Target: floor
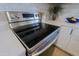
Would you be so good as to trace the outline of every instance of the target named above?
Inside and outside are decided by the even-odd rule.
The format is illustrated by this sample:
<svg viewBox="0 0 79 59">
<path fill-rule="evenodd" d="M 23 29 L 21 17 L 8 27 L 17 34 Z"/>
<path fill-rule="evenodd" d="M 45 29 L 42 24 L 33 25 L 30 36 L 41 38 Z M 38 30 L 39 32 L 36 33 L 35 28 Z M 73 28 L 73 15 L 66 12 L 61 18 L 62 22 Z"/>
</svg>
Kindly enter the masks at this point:
<svg viewBox="0 0 79 59">
<path fill-rule="evenodd" d="M 71 55 L 59 48 L 54 45 L 53 44 L 50 48 L 40 55 L 41 56 L 71 56 Z"/>
</svg>

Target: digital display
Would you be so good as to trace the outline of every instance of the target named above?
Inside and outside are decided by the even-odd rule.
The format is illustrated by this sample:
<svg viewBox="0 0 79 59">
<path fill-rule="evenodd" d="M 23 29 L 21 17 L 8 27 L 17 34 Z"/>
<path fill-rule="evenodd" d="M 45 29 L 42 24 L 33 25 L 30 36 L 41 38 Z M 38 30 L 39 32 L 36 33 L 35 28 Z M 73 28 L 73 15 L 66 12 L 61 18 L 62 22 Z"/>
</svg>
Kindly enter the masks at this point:
<svg viewBox="0 0 79 59">
<path fill-rule="evenodd" d="M 22 14 L 23 15 L 23 19 L 24 18 L 34 17 L 34 14 Z"/>
</svg>

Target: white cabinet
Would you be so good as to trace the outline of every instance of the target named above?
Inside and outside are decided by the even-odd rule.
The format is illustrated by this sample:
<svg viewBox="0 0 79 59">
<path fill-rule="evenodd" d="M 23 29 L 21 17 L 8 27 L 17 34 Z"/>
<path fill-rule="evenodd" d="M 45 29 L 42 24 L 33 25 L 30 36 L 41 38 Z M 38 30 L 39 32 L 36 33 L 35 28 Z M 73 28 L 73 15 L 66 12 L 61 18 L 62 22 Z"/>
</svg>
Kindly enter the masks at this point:
<svg viewBox="0 0 79 59">
<path fill-rule="evenodd" d="M 58 39 L 56 43 L 56 45 L 63 49 L 66 49 L 66 47 L 70 40 L 70 36 L 71 28 L 70 27 L 62 26 L 60 31 Z"/>
<path fill-rule="evenodd" d="M 60 33 L 58 39 L 56 43 L 56 45 L 67 52 L 68 52 L 73 55 L 79 55 L 79 29 L 75 28 L 72 28 L 67 26 L 62 26 L 64 27 L 61 27 Z M 72 30 L 73 29 L 73 32 Z"/>
<path fill-rule="evenodd" d="M 79 29 L 74 29 L 71 35 L 71 39 L 67 47 L 67 51 L 74 55 L 79 55 Z"/>
</svg>

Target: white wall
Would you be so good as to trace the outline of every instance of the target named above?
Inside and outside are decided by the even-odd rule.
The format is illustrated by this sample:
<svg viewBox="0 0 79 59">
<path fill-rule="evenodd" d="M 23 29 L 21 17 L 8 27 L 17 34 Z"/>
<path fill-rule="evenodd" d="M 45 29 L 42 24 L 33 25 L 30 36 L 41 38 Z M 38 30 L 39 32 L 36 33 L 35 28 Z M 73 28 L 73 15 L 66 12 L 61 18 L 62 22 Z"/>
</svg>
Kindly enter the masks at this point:
<svg viewBox="0 0 79 59">
<path fill-rule="evenodd" d="M 34 12 L 40 11 L 43 12 L 47 9 L 48 4 L 42 3 L 2 3 L 4 4 L 0 4 L 0 11 L 21 11 Z"/>
<path fill-rule="evenodd" d="M 62 21 L 67 17 L 73 17 L 71 16 L 79 18 L 79 4 L 72 3 L 74 4 L 64 4 L 62 5 L 63 9 L 61 15 L 60 13 L 60 18 Z"/>
<path fill-rule="evenodd" d="M 44 22 L 52 24 L 63 25 L 66 23 L 65 20 L 67 17 L 73 17 L 71 16 L 79 18 L 79 3 L 68 3 L 70 4 L 66 3 L 64 4 L 62 4 L 62 9 L 63 7 L 61 14 L 60 12 L 59 16 L 56 21 L 50 20 L 50 19 L 42 21 Z"/>
</svg>

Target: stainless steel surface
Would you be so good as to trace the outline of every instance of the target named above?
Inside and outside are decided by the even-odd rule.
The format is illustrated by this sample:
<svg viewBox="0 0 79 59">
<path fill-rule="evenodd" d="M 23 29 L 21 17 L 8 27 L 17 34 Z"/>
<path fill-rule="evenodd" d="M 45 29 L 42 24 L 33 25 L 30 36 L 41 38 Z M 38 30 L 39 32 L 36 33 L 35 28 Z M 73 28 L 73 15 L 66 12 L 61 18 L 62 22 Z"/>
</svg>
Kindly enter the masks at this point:
<svg viewBox="0 0 79 59">
<path fill-rule="evenodd" d="M 8 11 L 10 12 L 6 12 L 8 18 L 8 22 L 10 22 L 11 24 L 11 22 L 24 21 L 30 21 L 34 20 L 41 19 L 41 17 L 37 15 L 39 15 L 39 13 L 32 13 L 22 12 L 18 12 Z M 23 17 L 23 14 L 31 14 L 35 16 L 30 16 L 30 15 L 27 17 Z"/>
<path fill-rule="evenodd" d="M 26 44 L 22 41 L 18 35 L 13 31 L 16 36 L 18 37 L 22 44 L 26 47 L 28 54 L 29 55 L 38 55 L 43 52 L 51 46 L 57 39 L 55 39 L 57 36 L 59 32 L 59 28 L 53 32 L 42 40 L 34 46 L 32 48 L 28 48 Z M 32 19 L 31 22 L 29 17 L 29 19 L 27 17 L 26 19 L 22 17 L 22 13 L 24 12 L 7 12 L 7 15 L 9 23 L 11 29 L 21 26 L 31 24 L 42 22 L 40 21 L 40 17 L 36 17 L 36 19 L 34 18 L 30 18 Z M 28 21 L 24 21 L 26 20 L 30 20 Z M 17 15 L 17 16 L 16 17 L 16 15 Z"/>
<path fill-rule="evenodd" d="M 37 13 L 32 13 L 30 14 L 34 14 L 34 17 L 31 17 L 27 18 L 29 17 L 23 18 L 22 14 L 26 14 L 24 13 L 28 14 L 30 13 L 22 12 L 12 11 L 8 11 L 10 12 L 6 12 L 8 19 L 8 21 L 10 28 L 14 28 L 20 26 L 26 25 L 30 24 L 37 23 L 41 22 L 41 17 L 39 16 L 35 16 L 39 14 Z"/>
<path fill-rule="evenodd" d="M 14 28 L 25 25 L 36 23 L 39 23 L 39 20 L 35 20 L 33 21 L 26 21 L 13 23 L 9 23 L 10 27 L 13 28 Z"/>
<path fill-rule="evenodd" d="M 6 12 L 8 18 L 8 22 L 14 22 L 19 21 L 23 21 L 23 19 L 21 13 L 22 12 L 18 12 L 8 11 L 10 12 Z"/>
</svg>

